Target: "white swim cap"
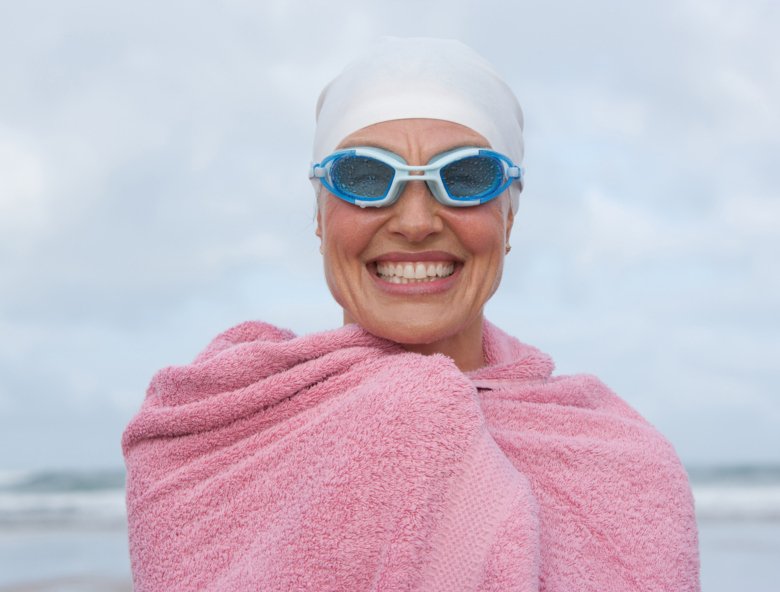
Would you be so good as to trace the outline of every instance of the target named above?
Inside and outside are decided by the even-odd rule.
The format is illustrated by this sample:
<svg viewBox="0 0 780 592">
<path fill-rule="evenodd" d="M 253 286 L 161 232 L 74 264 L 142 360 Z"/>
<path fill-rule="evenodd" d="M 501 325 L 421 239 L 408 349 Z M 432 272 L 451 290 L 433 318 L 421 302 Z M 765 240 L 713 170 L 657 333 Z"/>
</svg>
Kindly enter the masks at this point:
<svg viewBox="0 0 780 592">
<path fill-rule="evenodd" d="M 523 117 L 521 108 L 514 94 L 489 63 L 472 49 L 459 41 L 444 39 L 383 37 L 349 65 L 322 90 L 316 108 L 316 128 L 313 150 L 313 161 L 318 162 L 331 153 L 345 137 L 367 126 L 386 121 L 411 118 L 429 118 L 449 121 L 469 127 L 486 138 L 493 149 L 506 155 L 519 167 L 523 158 Z M 510 185 L 510 199 L 513 213 L 517 208 L 520 190 L 518 183 Z"/>
</svg>

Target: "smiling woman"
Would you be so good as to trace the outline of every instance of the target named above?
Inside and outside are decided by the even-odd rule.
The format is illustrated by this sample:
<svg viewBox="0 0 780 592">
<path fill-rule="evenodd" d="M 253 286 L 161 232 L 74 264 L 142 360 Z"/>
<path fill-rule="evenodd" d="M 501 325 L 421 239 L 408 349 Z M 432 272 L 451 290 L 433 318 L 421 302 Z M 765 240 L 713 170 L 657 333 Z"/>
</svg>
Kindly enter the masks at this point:
<svg viewBox="0 0 780 592">
<path fill-rule="evenodd" d="M 246 322 L 219 335 L 189 366 L 166 368 L 155 375 L 142 408 L 124 433 L 130 549 L 136 590 L 349 590 L 698 591 L 697 537 L 689 482 L 671 445 L 624 402 L 593 376 L 553 376 L 550 357 L 502 332 L 483 317 L 484 306 L 499 287 L 523 180 L 522 113 L 513 93 L 485 61 L 459 42 L 430 39 L 385 39 L 344 70 L 320 95 L 311 177 L 317 194 L 317 226 L 327 284 L 343 311 L 343 327 L 302 337 L 261 322 Z"/>
</svg>

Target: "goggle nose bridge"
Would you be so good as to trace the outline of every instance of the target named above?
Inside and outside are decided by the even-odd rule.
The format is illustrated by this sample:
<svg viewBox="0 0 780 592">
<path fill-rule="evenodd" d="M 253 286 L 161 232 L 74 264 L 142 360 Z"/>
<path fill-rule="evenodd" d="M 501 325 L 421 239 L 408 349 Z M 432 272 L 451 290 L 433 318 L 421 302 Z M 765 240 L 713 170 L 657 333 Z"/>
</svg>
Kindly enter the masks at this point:
<svg viewBox="0 0 780 592">
<path fill-rule="evenodd" d="M 439 171 L 439 167 L 411 166 L 407 165 L 397 167 L 397 173 L 392 182 L 419 181 L 423 181 L 436 180 L 440 179 Z"/>
</svg>

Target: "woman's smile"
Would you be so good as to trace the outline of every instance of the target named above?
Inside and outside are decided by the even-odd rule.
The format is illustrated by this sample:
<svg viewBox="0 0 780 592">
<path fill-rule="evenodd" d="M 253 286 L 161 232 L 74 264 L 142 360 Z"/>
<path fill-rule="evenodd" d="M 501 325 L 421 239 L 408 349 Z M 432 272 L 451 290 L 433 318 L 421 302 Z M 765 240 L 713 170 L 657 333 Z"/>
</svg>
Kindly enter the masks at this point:
<svg viewBox="0 0 780 592">
<path fill-rule="evenodd" d="M 375 280 L 378 288 L 388 293 L 402 296 L 429 295 L 444 292 L 452 288 L 462 267 L 462 262 L 453 255 L 443 251 L 427 251 L 414 253 L 392 252 L 383 254 L 367 265 L 368 271 Z"/>
</svg>

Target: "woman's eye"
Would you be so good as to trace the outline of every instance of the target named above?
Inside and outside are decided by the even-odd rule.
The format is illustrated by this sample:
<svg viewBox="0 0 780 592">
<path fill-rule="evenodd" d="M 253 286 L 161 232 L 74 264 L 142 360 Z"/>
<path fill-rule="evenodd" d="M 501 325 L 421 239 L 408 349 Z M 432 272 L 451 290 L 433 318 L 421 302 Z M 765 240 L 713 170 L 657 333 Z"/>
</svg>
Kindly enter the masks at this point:
<svg viewBox="0 0 780 592">
<path fill-rule="evenodd" d="M 377 160 L 365 157 L 354 156 L 340 160 L 334 165 L 331 174 L 334 183 L 339 189 L 356 196 L 373 198 L 380 197 L 386 192 L 394 176 L 394 170 L 388 165 Z"/>
<path fill-rule="evenodd" d="M 486 192 L 494 188 L 500 180 L 502 174 L 499 164 L 492 159 L 479 156 L 475 156 L 462 159 L 444 167 L 440 173 L 449 193 L 456 197 L 464 197 Z"/>
</svg>

